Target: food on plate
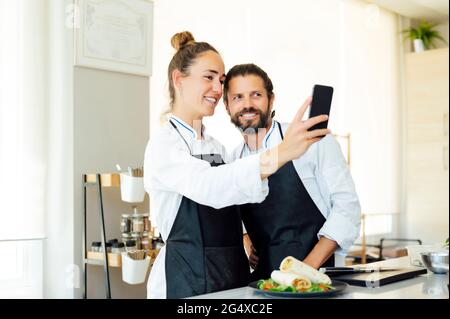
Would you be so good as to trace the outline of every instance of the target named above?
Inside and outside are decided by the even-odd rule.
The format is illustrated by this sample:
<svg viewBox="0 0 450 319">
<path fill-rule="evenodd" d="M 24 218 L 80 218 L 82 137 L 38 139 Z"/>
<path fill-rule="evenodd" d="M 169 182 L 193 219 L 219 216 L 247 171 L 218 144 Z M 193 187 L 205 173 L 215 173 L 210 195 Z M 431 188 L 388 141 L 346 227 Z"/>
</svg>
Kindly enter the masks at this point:
<svg viewBox="0 0 450 319">
<path fill-rule="evenodd" d="M 280 270 L 274 270 L 271 274 L 271 278 L 266 280 L 262 279 L 257 282 L 257 289 L 274 292 L 292 292 L 297 293 L 326 292 L 336 289 L 331 286 L 331 279 L 325 274 L 291 256 L 284 258 L 280 265 Z"/>
<path fill-rule="evenodd" d="M 297 291 L 309 289 L 312 285 L 311 281 L 306 277 L 304 276 L 291 273 L 288 273 L 277 270 L 275 270 L 271 273 L 271 277 L 273 280 L 281 285 L 289 286 L 293 286 Z"/>
<path fill-rule="evenodd" d="M 325 274 L 320 272 L 314 268 L 305 263 L 304 263 L 297 259 L 291 256 L 288 256 L 281 261 L 280 268 L 281 272 L 286 272 L 304 276 L 310 279 L 312 283 L 324 284 L 331 285 L 331 279 Z"/>
<path fill-rule="evenodd" d="M 331 285 L 320 283 L 312 283 L 308 278 L 304 276 L 291 273 L 288 273 L 276 270 L 271 273 L 271 278 L 266 280 L 258 280 L 257 285 L 258 289 L 267 291 L 276 292 L 308 293 L 315 292 L 327 292 L 334 289 Z"/>
</svg>

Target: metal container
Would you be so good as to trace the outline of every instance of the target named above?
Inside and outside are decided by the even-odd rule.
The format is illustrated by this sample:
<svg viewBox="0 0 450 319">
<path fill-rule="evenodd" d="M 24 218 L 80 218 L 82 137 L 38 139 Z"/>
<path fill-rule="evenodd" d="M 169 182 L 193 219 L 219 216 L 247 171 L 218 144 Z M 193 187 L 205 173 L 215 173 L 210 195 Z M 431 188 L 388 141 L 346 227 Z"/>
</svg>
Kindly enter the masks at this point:
<svg viewBox="0 0 450 319">
<path fill-rule="evenodd" d="M 449 272 L 449 254 L 448 249 L 447 251 L 431 252 L 429 252 L 421 253 L 422 261 L 425 267 L 430 271 L 436 274 L 445 274 Z"/>
</svg>

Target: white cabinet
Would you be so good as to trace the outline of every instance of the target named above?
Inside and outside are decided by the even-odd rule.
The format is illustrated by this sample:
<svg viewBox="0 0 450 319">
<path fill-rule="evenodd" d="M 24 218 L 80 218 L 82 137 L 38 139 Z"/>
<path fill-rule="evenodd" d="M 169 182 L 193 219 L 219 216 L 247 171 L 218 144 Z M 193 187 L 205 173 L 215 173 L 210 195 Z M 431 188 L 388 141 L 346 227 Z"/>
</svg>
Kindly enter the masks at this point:
<svg viewBox="0 0 450 319">
<path fill-rule="evenodd" d="M 406 61 L 406 123 L 405 168 L 406 212 L 404 228 L 404 235 L 410 238 L 419 238 L 426 242 L 441 242 L 448 237 L 449 229 L 449 217 L 448 212 L 449 204 L 448 136 L 449 72 L 449 52 L 447 48 L 407 54 Z"/>
</svg>

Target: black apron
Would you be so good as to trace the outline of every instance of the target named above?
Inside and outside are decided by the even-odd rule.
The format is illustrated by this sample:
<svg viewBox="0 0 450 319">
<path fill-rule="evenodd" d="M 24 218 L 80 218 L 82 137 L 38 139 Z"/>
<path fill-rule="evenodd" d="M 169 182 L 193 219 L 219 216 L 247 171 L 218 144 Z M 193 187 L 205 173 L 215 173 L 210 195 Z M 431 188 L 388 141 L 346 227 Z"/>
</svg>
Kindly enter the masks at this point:
<svg viewBox="0 0 450 319">
<path fill-rule="evenodd" d="M 188 198 L 183 196 L 177 215 L 166 243 L 165 269 L 167 298 L 181 298 L 235 288 L 244 286 L 248 284 L 250 273 L 247 259 L 243 245 L 242 225 L 239 206 L 231 206 L 220 209 L 215 209 L 211 207 L 199 204 Z M 197 158 L 208 161 L 213 166 L 218 166 L 224 164 L 221 154 L 208 154 L 206 155 L 192 155 Z M 175 125 L 170 121 L 188 147 L 191 154 L 189 146 Z"/>
<path fill-rule="evenodd" d="M 241 205 L 241 213 L 244 224 L 259 258 L 258 264 L 255 270 L 251 275 L 251 280 L 268 279 L 273 270 L 278 270 L 281 262 L 286 256 L 292 256 L 300 260 L 304 260 L 318 242 L 317 234 L 326 220 L 311 198 L 296 171 L 292 160 L 268 178 L 269 194 L 262 203 Z M 323 266 L 334 266 L 334 255 L 325 262 Z M 277 122 L 280 134 L 283 140 L 281 125 Z"/>
</svg>

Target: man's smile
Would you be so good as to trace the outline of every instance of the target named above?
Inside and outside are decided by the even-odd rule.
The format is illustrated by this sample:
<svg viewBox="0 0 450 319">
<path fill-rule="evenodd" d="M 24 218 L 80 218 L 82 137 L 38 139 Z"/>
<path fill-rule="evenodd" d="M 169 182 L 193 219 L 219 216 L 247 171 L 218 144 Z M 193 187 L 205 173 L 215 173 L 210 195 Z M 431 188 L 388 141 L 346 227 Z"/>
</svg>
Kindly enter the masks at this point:
<svg viewBox="0 0 450 319">
<path fill-rule="evenodd" d="M 245 120 L 252 120 L 256 118 L 259 114 L 254 112 L 247 112 L 242 114 L 241 113 L 240 118 L 243 118 Z"/>
</svg>

